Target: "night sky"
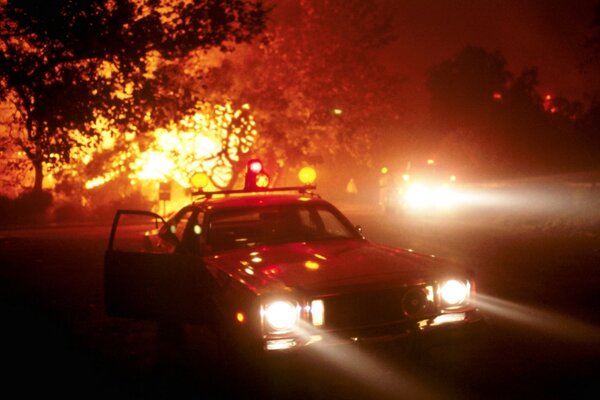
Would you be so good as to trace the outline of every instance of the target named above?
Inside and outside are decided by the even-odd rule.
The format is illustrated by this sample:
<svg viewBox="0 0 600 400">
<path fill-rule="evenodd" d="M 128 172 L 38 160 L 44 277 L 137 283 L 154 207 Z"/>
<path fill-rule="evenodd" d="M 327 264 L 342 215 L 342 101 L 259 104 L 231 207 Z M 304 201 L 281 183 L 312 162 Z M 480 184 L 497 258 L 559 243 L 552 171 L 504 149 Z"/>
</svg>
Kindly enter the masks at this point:
<svg viewBox="0 0 600 400">
<path fill-rule="evenodd" d="M 425 75 L 428 68 L 457 54 L 467 45 L 479 46 L 489 51 L 500 50 L 507 60 L 507 69 L 517 75 L 525 67 L 538 66 L 541 92 L 564 96 L 570 99 L 581 99 L 591 88 L 600 86 L 600 78 L 595 70 L 590 69 L 582 72 L 580 67 L 586 56 L 585 41 L 590 32 L 597 0 L 556 0 L 544 1 L 492 0 L 481 1 L 471 0 L 426 0 L 422 1 L 398 1 L 396 7 L 398 39 L 385 50 L 384 57 L 391 67 L 407 79 L 407 92 L 413 94 L 415 111 L 421 110 L 426 100 Z"/>
</svg>

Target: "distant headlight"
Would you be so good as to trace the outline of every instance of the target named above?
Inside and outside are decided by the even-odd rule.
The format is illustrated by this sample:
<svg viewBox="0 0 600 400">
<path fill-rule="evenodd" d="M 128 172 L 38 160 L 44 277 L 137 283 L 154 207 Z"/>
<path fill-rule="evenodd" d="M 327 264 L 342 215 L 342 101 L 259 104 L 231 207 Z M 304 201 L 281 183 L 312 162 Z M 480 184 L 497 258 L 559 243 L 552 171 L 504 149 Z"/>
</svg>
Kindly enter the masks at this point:
<svg viewBox="0 0 600 400">
<path fill-rule="evenodd" d="M 442 283 L 439 289 L 440 295 L 442 300 L 446 305 L 451 307 L 460 305 L 466 302 L 468 298 L 469 294 L 469 287 L 468 283 L 463 282 L 456 280 L 449 280 Z"/>
<path fill-rule="evenodd" d="M 406 192 L 405 199 L 407 205 L 412 208 L 422 208 L 430 206 L 433 202 L 432 191 L 429 187 L 421 185 L 413 185 L 408 188 Z"/>
<path fill-rule="evenodd" d="M 436 198 L 435 202 L 438 207 L 446 208 L 451 207 L 455 205 L 457 201 L 456 194 L 452 188 L 444 186 L 438 189 L 435 195 Z"/>
<path fill-rule="evenodd" d="M 448 208 L 454 206 L 457 200 L 456 198 L 456 194 L 452 188 L 448 186 L 435 186 L 420 184 L 416 184 L 407 188 L 405 196 L 405 203 L 408 207 L 418 209 L 418 208 L 422 209 L 435 207 L 438 208 Z"/>
<path fill-rule="evenodd" d="M 298 310 L 296 305 L 286 301 L 276 301 L 266 305 L 263 309 L 263 316 L 269 327 L 276 332 L 281 332 L 290 331 L 296 324 L 298 317 Z"/>
</svg>

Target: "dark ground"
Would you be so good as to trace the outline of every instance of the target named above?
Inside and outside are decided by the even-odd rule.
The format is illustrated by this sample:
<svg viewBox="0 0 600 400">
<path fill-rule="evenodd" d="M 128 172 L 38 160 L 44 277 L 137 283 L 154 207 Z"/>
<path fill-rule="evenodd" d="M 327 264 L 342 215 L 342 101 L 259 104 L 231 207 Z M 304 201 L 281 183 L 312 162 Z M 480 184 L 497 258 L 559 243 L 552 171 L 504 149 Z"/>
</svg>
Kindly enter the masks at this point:
<svg viewBox="0 0 600 400">
<path fill-rule="evenodd" d="M 368 210 L 349 210 L 351 220 L 364 226 L 368 238 L 440 255 L 471 265 L 479 278 L 479 291 L 486 302 L 481 304 L 489 323 L 484 333 L 432 347 L 407 355 L 402 348 L 394 351 L 387 348 L 317 354 L 306 359 L 281 362 L 274 367 L 269 398 L 414 398 L 428 395 L 434 398 L 589 398 L 600 389 L 600 295 L 600 234 L 587 231 L 542 230 L 453 219 L 441 224 L 439 220 L 384 219 Z M 59 395 L 63 398 L 190 398 L 256 397 L 240 377 L 226 376 L 215 366 L 211 335 L 200 329 L 188 329 L 196 340 L 187 361 L 162 362 L 157 355 L 155 323 L 109 318 L 104 313 L 102 287 L 102 259 L 108 234 L 107 226 L 65 227 L 0 231 L 0 311 L 4 317 L 0 336 L 4 363 L 3 386 L 6 393 L 18 393 L 19 397 Z"/>
</svg>

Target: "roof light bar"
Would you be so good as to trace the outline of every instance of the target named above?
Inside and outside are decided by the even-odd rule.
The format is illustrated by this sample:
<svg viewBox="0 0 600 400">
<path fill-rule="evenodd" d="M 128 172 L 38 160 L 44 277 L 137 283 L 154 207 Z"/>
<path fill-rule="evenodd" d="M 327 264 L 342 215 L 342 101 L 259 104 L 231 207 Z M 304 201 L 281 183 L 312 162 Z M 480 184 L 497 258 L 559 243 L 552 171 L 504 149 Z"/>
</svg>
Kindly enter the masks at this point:
<svg viewBox="0 0 600 400">
<path fill-rule="evenodd" d="M 238 189 L 219 191 L 214 191 L 206 192 L 201 190 L 192 193 L 193 196 L 203 196 L 207 198 L 210 198 L 215 195 L 245 194 L 258 193 L 266 193 L 279 192 L 292 191 L 302 193 L 302 194 L 307 193 L 311 190 L 316 190 L 316 185 L 306 185 L 302 186 L 281 187 L 273 188 L 263 188 L 255 190 L 250 190 Z"/>
</svg>

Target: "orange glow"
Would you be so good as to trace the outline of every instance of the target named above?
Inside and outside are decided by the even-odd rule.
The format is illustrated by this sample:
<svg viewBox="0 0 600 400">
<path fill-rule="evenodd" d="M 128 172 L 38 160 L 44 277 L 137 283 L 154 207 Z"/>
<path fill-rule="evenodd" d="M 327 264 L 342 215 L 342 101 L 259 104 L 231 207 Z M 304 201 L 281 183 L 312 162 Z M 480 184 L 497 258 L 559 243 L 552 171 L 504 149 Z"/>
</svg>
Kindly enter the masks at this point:
<svg viewBox="0 0 600 400">
<path fill-rule="evenodd" d="M 299 171 L 298 176 L 299 180 L 304 184 L 307 185 L 311 184 L 315 181 L 316 177 L 316 172 L 313 167 L 306 166 L 308 167 L 304 167 Z"/>
<path fill-rule="evenodd" d="M 260 174 L 256 175 L 255 182 L 257 187 L 261 188 L 265 188 L 269 186 L 270 180 L 268 175 L 264 173 L 258 173 Z"/>
<path fill-rule="evenodd" d="M 89 189 L 100 186 L 124 173 L 134 181 L 173 181 L 183 188 L 198 187 L 198 182 L 194 183 L 190 177 L 203 172 L 213 184 L 220 187 L 225 187 L 233 177 L 233 164 L 239 160 L 240 154 L 248 153 L 254 144 L 258 134 L 253 116 L 248 113 L 249 107 L 246 103 L 238 109 L 234 109 L 230 101 L 221 104 L 199 103 L 195 114 L 188 116 L 177 122 L 148 133 L 151 140 L 143 152 L 134 140 L 136 136 L 135 127 L 132 127 L 132 132 L 124 133 L 109 131 L 108 122 L 99 116 L 94 128 L 101 133 L 100 143 L 93 149 L 74 158 L 86 163 L 90 162 L 94 154 L 113 150 L 117 137 L 129 143 L 128 149 L 114 156 L 106 172 L 87 181 L 85 187 Z M 209 184 L 203 177 L 201 183 L 205 186 Z"/>
<path fill-rule="evenodd" d="M 543 105 L 545 111 L 555 112 L 556 111 L 551 111 L 555 109 L 553 106 L 553 97 L 551 94 L 547 94 L 544 96 L 544 100 Z"/>
<path fill-rule="evenodd" d="M 145 153 L 136 161 L 138 162 L 133 165 L 139 166 L 139 170 L 136 177 L 143 180 L 166 180 L 175 166 L 174 162 L 166 154 L 152 151 Z"/>
<path fill-rule="evenodd" d="M 428 159 L 427 162 L 428 165 L 432 165 L 436 162 L 432 159 Z"/>
<path fill-rule="evenodd" d="M 201 189 L 205 187 L 210 183 L 210 179 L 206 173 L 197 173 L 192 176 L 191 181 L 192 185 L 197 188 Z"/>
<path fill-rule="evenodd" d="M 320 266 L 317 262 L 311 261 L 310 260 L 305 262 L 305 267 L 310 270 L 316 270 L 320 268 Z"/>
<path fill-rule="evenodd" d="M 277 275 L 282 272 L 281 271 L 280 267 L 276 266 L 263 270 L 263 274 L 264 274 L 268 276 L 273 276 Z"/>
<path fill-rule="evenodd" d="M 105 174 L 101 176 L 96 177 L 87 181 L 84 185 L 86 189 L 92 189 L 96 187 L 98 187 L 113 179 L 117 177 L 119 173 L 118 174 L 118 171 L 113 173 L 110 172 Z"/>
<path fill-rule="evenodd" d="M 236 315 L 236 320 L 241 324 L 245 322 L 245 314 L 241 312 L 237 312 Z"/>
</svg>

